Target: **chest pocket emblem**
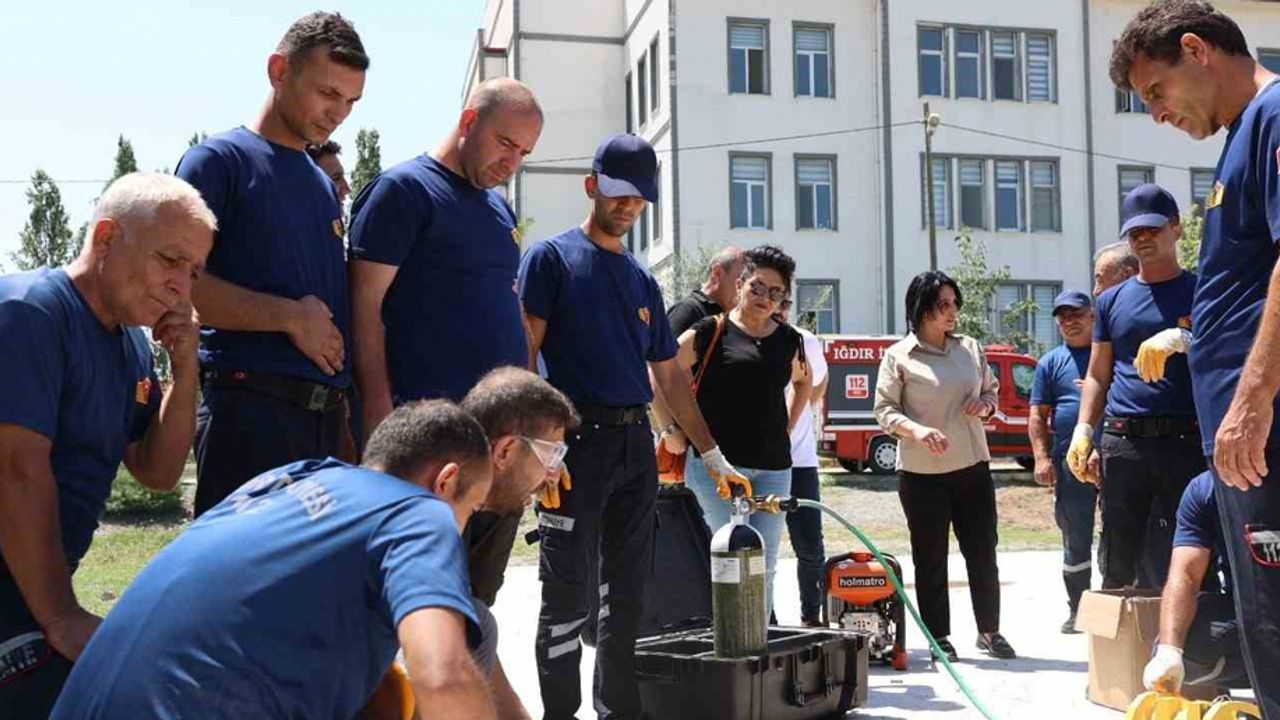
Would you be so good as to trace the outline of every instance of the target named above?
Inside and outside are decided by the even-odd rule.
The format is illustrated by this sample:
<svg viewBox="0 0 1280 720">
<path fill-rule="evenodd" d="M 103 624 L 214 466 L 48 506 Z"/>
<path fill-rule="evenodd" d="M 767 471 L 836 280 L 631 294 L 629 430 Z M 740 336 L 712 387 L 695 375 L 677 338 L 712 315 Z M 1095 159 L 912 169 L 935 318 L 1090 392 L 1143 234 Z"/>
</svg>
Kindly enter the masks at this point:
<svg viewBox="0 0 1280 720">
<path fill-rule="evenodd" d="M 143 378 L 136 383 L 135 390 L 135 403 L 145 405 L 149 403 L 151 384 L 150 378 Z"/>
<path fill-rule="evenodd" d="M 1222 202 L 1225 190 L 1223 185 L 1220 181 L 1215 183 L 1207 197 L 1205 203 L 1205 207 L 1206 211 L 1219 206 Z"/>
<path fill-rule="evenodd" d="M 638 308 L 638 316 L 641 321 L 647 326 L 651 323 L 651 317 L 649 309 L 645 307 Z"/>
</svg>

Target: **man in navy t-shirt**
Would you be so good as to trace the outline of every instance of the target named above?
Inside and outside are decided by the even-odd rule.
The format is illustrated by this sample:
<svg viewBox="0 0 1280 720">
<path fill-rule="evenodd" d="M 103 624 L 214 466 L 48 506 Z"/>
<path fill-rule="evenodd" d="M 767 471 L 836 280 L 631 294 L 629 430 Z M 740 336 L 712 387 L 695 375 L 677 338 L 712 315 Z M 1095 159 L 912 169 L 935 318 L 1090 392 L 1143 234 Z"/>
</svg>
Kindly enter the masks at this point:
<svg viewBox="0 0 1280 720">
<path fill-rule="evenodd" d="M 493 717 L 492 700 L 484 678 L 468 655 L 478 638 L 477 614 L 469 592 L 460 529 L 489 491 L 492 475 L 487 438 L 476 420 L 449 402 L 438 401 L 405 406 L 389 417 L 369 441 L 363 467 L 354 467 L 331 458 L 294 463 L 254 478 L 200 518 L 152 560 L 125 591 L 74 668 L 52 717 L 69 720 L 129 718 L 354 718 L 370 697 L 401 647 L 419 706 L 448 709 L 450 717 Z"/>
<path fill-rule="evenodd" d="M 1268 476 L 1270 468 L 1280 467 L 1280 428 L 1275 421 L 1280 375 L 1280 268 L 1276 263 L 1280 224 L 1280 92 L 1275 75 L 1253 60 L 1246 38 L 1232 19 L 1205 3 L 1171 4 L 1144 9 L 1130 24 L 1118 42 L 1112 61 L 1112 82 L 1141 94 L 1157 122 L 1170 122 L 1199 140 L 1229 129 L 1208 198 L 1199 261 L 1200 282 L 1194 301 L 1190 360 L 1205 455 L 1210 455 L 1218 478 L 1217 499 L 1232 566 L 1236 600 L 1251 683 L 1267 718 L 1280 717 L 1280 482 Z"/>
<path fill-rule="evenodd" d="M 212 244 L 215 219 L 192 186 L 167 174 L 133 173 L 113 182 L 98 201 L 81 256 L 63 269 L 43 268 L 0 278 L 0 500 L 0 717 L 46 718 L 69 670 L 101 620 L 80 606 L 72 588 L 71 575 L 89 547 L 121 461 L 141 484 L 154 490 L 170 490 L 177 484 L 190 449 L 195 423 L 198 338 L 189 294 Z M 150 326 L 152 336 L 169 354 L 172 377 L 163 399 L 147 337 L 139 326 Z"/>
<path fill-rule="evenodd" d="M 727 463 L 714 441 L 690 391 L 690 375 L 675 363 L 676 348 L 658 285 L 650 273 L 625 250 L 623 239 L 647 203 L 658 200 L 656 153 L 648 143 L 635 135 L 616 135 L 600 145 L 583 189 L 594 204 L 585 223 L 531 247 L 521 262 L 519 288 L 530 330 L 529 368 L 541 350 L 551 382 L 574 402 L 584 423 L 569 439 L 567 466 L 575 480 L 572 489 L 561 493 L 558 502 L 539 505 L 540 573 L 543 588 L 536 643 L 536 656 L 546 720 L 572 719 L 580 706 L 580 632 L 590 613 L 588 593 L 599 593 L 599 617 L 595 709 L 601 717 L 618 719 L 642 717 L 634 667 L 634 646 L 644 589 L 652 557 L 657 476 L 652 435 L 645 406 L 653 399 L 649 372 L 709 470 L 728 495 L 730 482 L 751 486 Z M 599 557 L 599 587 L 588 586 L 587 557 Z"/>
<path fill-rule="evenodd" d="M 353 26 L 338 14 L 314 13 L 294 22 L 267 63 L 272 90 L 260 114 L 250 123 L 204 141 L 184 154 L 175 173 L 197 187 L 220 222 L 206 276 L 193 291 L 203 325 L 200 354 L 203 388 L 196 441 L 197 483 L 195 513 L 202 514 L 247 480 L 268 469 L 302 458 L 355 455 L 346 421 L 348 300 L 341 211 L 333 183 L 305 152 L 306 146 L 323 144 L 361 96 L 368 59 Z"/>
<path fill-rule="evenodd" d="M 1093 346 L 1079 414 L 1068 451 L 1068 464 L 1077 477 L 1095 482 L 1086 466 L 1097 424 L 1106 411 L 1100 451 L 1102 468 L 1101 500 L 1103 519 L 1100 558 L 1104 587 L 1162 587 L 1168 567 L 1174 516 L 1182 492 L 1190 478 L 1204 469 L 1204 459 L 1199 447 L 1191 382 L 1184 354 L 1166 355 L 1159 377 L 1143 377 L 1136 362 L 1142 345 L 1171 329 L 1175 335 L 1190 325 L 1191 305 L 1197 277 L 1178 266 L 1177 247 L 1181 226 L 1177 203 L 1167 191 L 1153 183 L 1139 186 L 1127 195 L 1122 206 L 1122 231 L 1140 264 L 1140 274 L 1104 292 L 1098 300 Z"/>
<path fill-rule="evenodd" d="M 1030 397 L 1029 434 L 1035 458 L 1035 479 L 1039 484 L 1054 486 L 1056 522 L 1062 534 L 1063 550 L 1063 578 L 1068 597 L 1069 616 L 1060 628 L 1064 634 L 1075 634 L 1075 618 L 1081 596 L 1092 584 L 1092 545 L 1097 493 L 1097 486 L 1077 479 L 1065 465 L 1065 456 L 1078 416 L 1080 387 L 1087 371 L 1093 334 L 1094 316 L 1091 300 L 1086 293 L 1068 290 L 1061 293 L 1054 299 L 1053 314 L 1065 342 L 1042 355 L 1037 364 Z"/>
</svg>

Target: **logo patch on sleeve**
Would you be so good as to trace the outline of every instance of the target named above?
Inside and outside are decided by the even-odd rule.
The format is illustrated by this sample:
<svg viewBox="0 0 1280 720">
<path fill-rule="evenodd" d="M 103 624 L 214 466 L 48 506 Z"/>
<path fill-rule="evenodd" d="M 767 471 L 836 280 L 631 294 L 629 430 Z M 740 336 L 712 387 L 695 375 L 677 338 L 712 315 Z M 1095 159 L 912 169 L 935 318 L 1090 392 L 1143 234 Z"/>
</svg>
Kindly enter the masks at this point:
<svg viewBox="0 0 1280 720">
<path fill-rule="evenodd" d="M 143 378 L 136 383 L 135 390 L 135 403 L 145 405 L 149 403 L 151 387 L 151 382 L 150 378 Z"/>
<path fill-rule="evenodd" d="M 649 309 L 646 307 L 642 307 L 638 309 L 638 314 L 639 318 L 646 326 L 650 325 L 651 319 L 651 315 Z"/>
<path fill-rule="evenodd" d="M 335 218 L 332 222 L 332 228 L 336 237 L 340 239 L 345 236 L 345 229 L 342 220 L 339 218 Z"/>
<path fill-rule="evenodd" d="M 1262 566 L 1272 568 L 1280 568 L 1280 530 L 1270 526 L 1254 524 L 1245 525 L 1245 537 L 1254 561 Z"/>
<path fill-rule="evenodd" d="M 1220 181 L 1216 181 L 1205 201 L 1205 210 L 1213 209 L 1222 203 L 1225 191 L 1224 185 Z"/>
</svg>

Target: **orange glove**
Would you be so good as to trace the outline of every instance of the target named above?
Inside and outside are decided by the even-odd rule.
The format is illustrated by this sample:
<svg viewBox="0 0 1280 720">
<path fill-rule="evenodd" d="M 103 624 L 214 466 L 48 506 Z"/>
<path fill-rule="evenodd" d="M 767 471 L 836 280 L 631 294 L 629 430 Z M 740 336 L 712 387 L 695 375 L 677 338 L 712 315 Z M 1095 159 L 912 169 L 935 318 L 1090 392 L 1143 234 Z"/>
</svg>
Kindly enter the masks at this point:
<svg viewBox="0 0 1280 720">
<path fill-rule="evenodd" d="M 717 492 L 721 498 L 728 500 L 732 497 L 732 490 L 731 485 L 736 484 L 743 488 L 745 496 L 750 497 L 753 493 L 750 481 L 730 464 L 726 460 L 718 447 L 713 447 L 712 449 L 702 454 L 702 460 L 709 476 L 717 483 Z"/>
<path fill-rule="evenodd" d="M 410 720 L 415 717 L 415 697 L 405 669 L 398 663 L 393 662 L 384 675 L 379 685 L 368 700 L 358 716 L 360 720 Z"/>
<path fill-rule="evenodd" d="M 565 493 L 572 489 L 572 483 L 571 476 L 566 467 L 562 467 L 560 476 L 558 481 L 546 484 L 544 484 L 538 495 L 539 502 L 544 507 L 550 509 L 558 509 L 561 504 L 561 487 Z"/>
</svg>

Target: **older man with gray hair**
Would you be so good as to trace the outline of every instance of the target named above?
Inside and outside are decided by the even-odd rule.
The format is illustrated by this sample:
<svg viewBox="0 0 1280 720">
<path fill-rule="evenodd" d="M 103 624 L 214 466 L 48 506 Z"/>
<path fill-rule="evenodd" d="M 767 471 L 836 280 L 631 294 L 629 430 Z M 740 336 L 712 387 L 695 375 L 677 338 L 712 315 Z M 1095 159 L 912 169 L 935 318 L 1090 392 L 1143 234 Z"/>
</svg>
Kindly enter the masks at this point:
<svg viewBox="0 0 1280 720">
<path fill-rule="evenodd" d="M 1100 248 L 1094 256 L 1094 281 L 1093 294 L 1095 298 L 1099 296 L 1106 290 L 1138 274 L 1139 270 L 1139 261 L 1130 248 L 1128 241 L 1119 241 Z"/>
<path fill-rule="evenodd" d="M 121 461 L 141 484 L 153 490 L 170 490 L 177 484 L 190 451 L 195 428 L 198 330 L 190 295 L 211 248 L 216 220 L 197 191 L 181 179 L 160 173 L 132 173 L 112 183 L 97 204 L 86 242 L 78 257 L 65 268 L 43 268 L 0 278 L 0 457 L 0 706 L 24 718 L 47 717 L 72 665 L 102 620 L 83 608 L 72 590 L 71 575 L 88 549 Z M 164 391 L 154 371 L 150 344 L 140 326 L 150 327 L 152 336 L 169 354 L 173 378 Z"/>
<path fill-rule="evenodd" d="M 695 290 L 687 297 L 672 304 L 666 313 L 673 334 L 677 337 L 702 318 L 721 313 L 736 305 L 736 281 L 743 267 L 743 250 L 731 246 L 723 248 L 714 254 L 708 263 L 706 277 L 701 287 Z"/>
</svg>

